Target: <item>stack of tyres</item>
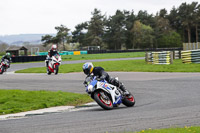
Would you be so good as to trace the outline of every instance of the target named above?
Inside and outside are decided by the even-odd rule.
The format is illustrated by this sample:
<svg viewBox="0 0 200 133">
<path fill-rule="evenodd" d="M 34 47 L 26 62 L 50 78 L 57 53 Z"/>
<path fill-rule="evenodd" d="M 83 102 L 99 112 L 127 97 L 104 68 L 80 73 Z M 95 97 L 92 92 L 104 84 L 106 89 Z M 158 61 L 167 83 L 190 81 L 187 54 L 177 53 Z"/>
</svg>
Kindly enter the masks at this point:
<svg viewBox="0 0 200 133">
<path fill-rule="evenodd" d="M 151 52 L 147 53 L 146 57 L 147 59 L 146 60 L 148 64 L 172 64 L 171 52 L 169 51 L 164 51 L 160 52 Z"/>
<path fill-rule="evenodd" d="M 192 63 L 200 63 L 200 49 L 196 49 L 198 50 L 191 50 L 183 51 L 181 52 L 182 60 L 183 63 L 189 63 L 187 64 Z"/>
</svg>

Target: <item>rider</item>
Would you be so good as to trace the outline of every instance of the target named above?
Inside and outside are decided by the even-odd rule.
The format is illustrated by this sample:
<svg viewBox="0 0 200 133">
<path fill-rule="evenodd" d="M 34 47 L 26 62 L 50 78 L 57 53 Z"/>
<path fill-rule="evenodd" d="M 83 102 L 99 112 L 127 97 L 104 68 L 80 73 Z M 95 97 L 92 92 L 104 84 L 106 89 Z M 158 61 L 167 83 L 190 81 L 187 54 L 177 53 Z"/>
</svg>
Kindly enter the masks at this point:
<svg viewBox="0 0 200 133">
<path fill-rule="evenodd" d="M 55 44 L 53 44 L 51 48 L 48 52 L 48 54 L 46 60 L 46 67 L 48 67 L 49 60 L 50 60 L 52 59 L 50 58 L 56 54 L 58 54 L 57 49 L 57 45 Z"/>
<path fill-rule="evenodd" d="M 11 56 L 9 52 L 7 52 L 6 55 L 3 56 L 1 60 L 2 63 L 6 58 L 9 62 L 9 66 L 7 67 L 10 67 L 10 62 L 12 61 Z"/>
<path fill-rule="evenodd" d="M 108 76 L 110 75 L 105 71 L 104 70 L 102 67 L 94 67 L 92 63 L 90 62 L 88 62 L 84 64 L 83 67 L 83 72 L 88 76 L 90 76 L 92 74 L 95 76 L 99 77 L 99 80 L 104 80 L 104 79 L 109 83 L 120 88 L 124 93 L 126 96 L 130 96 L 130 93 L 126 90 L 124 85 L 122 84 L 124 83 L 122 83 L 116 79 L 111 77 L 112 76 Z"/>
</svg>

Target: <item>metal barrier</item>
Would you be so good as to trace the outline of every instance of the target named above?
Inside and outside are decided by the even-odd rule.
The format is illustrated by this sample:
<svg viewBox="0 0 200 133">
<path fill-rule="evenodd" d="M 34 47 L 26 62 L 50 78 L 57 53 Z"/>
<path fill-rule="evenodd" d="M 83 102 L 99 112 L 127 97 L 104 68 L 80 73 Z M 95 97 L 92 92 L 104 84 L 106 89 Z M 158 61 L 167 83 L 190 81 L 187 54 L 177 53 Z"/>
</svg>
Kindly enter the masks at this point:
<svg viewBox="0 0 200 133">
<path fill-rule="evenodd" d="M 27 62 L 40 61 L 44 61 L 46 58 L 46 56 L 15 56 L 17 57 L 12 57 L 11 56 L 12 60 L 13 63 L 18 62 Z"/>
<path fill-rule="evenodd" d="M 173 52 L 169 51 L 164 51 L 160 52 L 146 52 L 146 54 L 145 59 L 148 64 L 173 64 Z"/>
<path fill-rule="evenodd" d="M 118 53 L 133 52 L 143 52 L 150 51 L 148 52 L 155 51 L 159 51 L 157 52 L 162 51 L 179 51 L 184 49 L 182 48 L 149 48 L 147 49 L 136 49 L 122 50 L 89 50 L 87 51 L 89 55 L 90 54 L 95 54 L 110 53 Z"/>
<path fill-rule="evenodd" d="M 183 63 L 200 63 L 200 49 L 196 49 L 198 50 L 191 50 L 183 51 L 181 52 L 182 60 Z"/>
<path fill-rule="evenodd" d="M 62 51 L 58 53 L 61 55 L 76 55 L 87 54 L 87 51 Z M 36 55 L 46 55 L 49 53 L 47 52 L 40 52 L 36 53 Z"/>
</svg>

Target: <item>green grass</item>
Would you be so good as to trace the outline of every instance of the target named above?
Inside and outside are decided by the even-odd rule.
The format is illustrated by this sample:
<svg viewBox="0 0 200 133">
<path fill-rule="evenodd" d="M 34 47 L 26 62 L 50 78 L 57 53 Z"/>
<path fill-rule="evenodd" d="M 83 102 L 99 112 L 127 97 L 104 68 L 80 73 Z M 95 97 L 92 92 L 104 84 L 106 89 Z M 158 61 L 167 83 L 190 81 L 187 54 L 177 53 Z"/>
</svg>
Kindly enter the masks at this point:
<svg viewBox="0 0 200 133">
<path fill-rule="evenodd" d="M 97 62 L 93 62 L 94 66 L 99 66 L 103 67 L 106 71 L 116 71 L 135 72 L 200 72 L 200 64 L 184 64 L 180 61 L 182 60 L 174 60 L 174 63 L 170 65 L 159 65 L 145 64 L 147 63 L 143 60 L 126 60 L 122 61 L 115 61 Z M 78 63 L 80 64 L 65 64 L 60 66 L 59 74 L 60 73 L 81 72 L 82 72 L 82 67 L 83 63 Z M 42 67 L 38 68 L 31 68 L 23 70 L 16 71 L 16 73 L 46 73 L 46 69 L 45 67 Z"/>
<path fill-rule="evenodd" d="M 125 53 L 115 53 L 99 54 L 91 54 L 75 55 L 62 55 L 62 60 L 64 61 L 79 60 L 84 60 L 99 59 L 105 59 L 120 58 L 128 58 L 139 57 L 143 57 L 145 56 L 145 52 L 129 52 Z"/>
<path fill-rule="evenodd" d="M 86 94 L 79 94 L 66 92 L 56 91 L 58 92 L 46 91 L 35 91 L 15 90 L 6 90 L 0 89 L 0 115 L 20 112 L 33 110 L 55 106 L 66 105 L 74 105 L 74 106 L 83 104 L 92 101 L 92 99 Z"/>
<path fill-rule="evenodd" d="M 200 133 L 200 127 L 199 126 L 191 127 L 193 126 L 189 127 L 185 126 L 184 128 L 172 128 L 164 129 L 160 129 L 150 130 L 152 129 L 147 130 L 143 130 L 139 132 L 125 132 L 128 133 Z"/>
</svg>

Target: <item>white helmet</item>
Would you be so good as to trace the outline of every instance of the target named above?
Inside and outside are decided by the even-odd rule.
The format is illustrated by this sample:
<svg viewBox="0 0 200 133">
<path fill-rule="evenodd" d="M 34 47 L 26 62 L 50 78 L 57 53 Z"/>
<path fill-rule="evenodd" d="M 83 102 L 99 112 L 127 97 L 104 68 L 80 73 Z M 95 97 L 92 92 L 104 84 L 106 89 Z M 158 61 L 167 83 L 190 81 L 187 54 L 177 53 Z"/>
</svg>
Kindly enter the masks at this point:
<svg viewBox="0 0 200 133">
<path fill-rule="evenodd" d="M 52 45 L 51 50 L 56 51 L 57 49 L 57 45 L 53 44 L 55 45 Z"/>
</svg>

